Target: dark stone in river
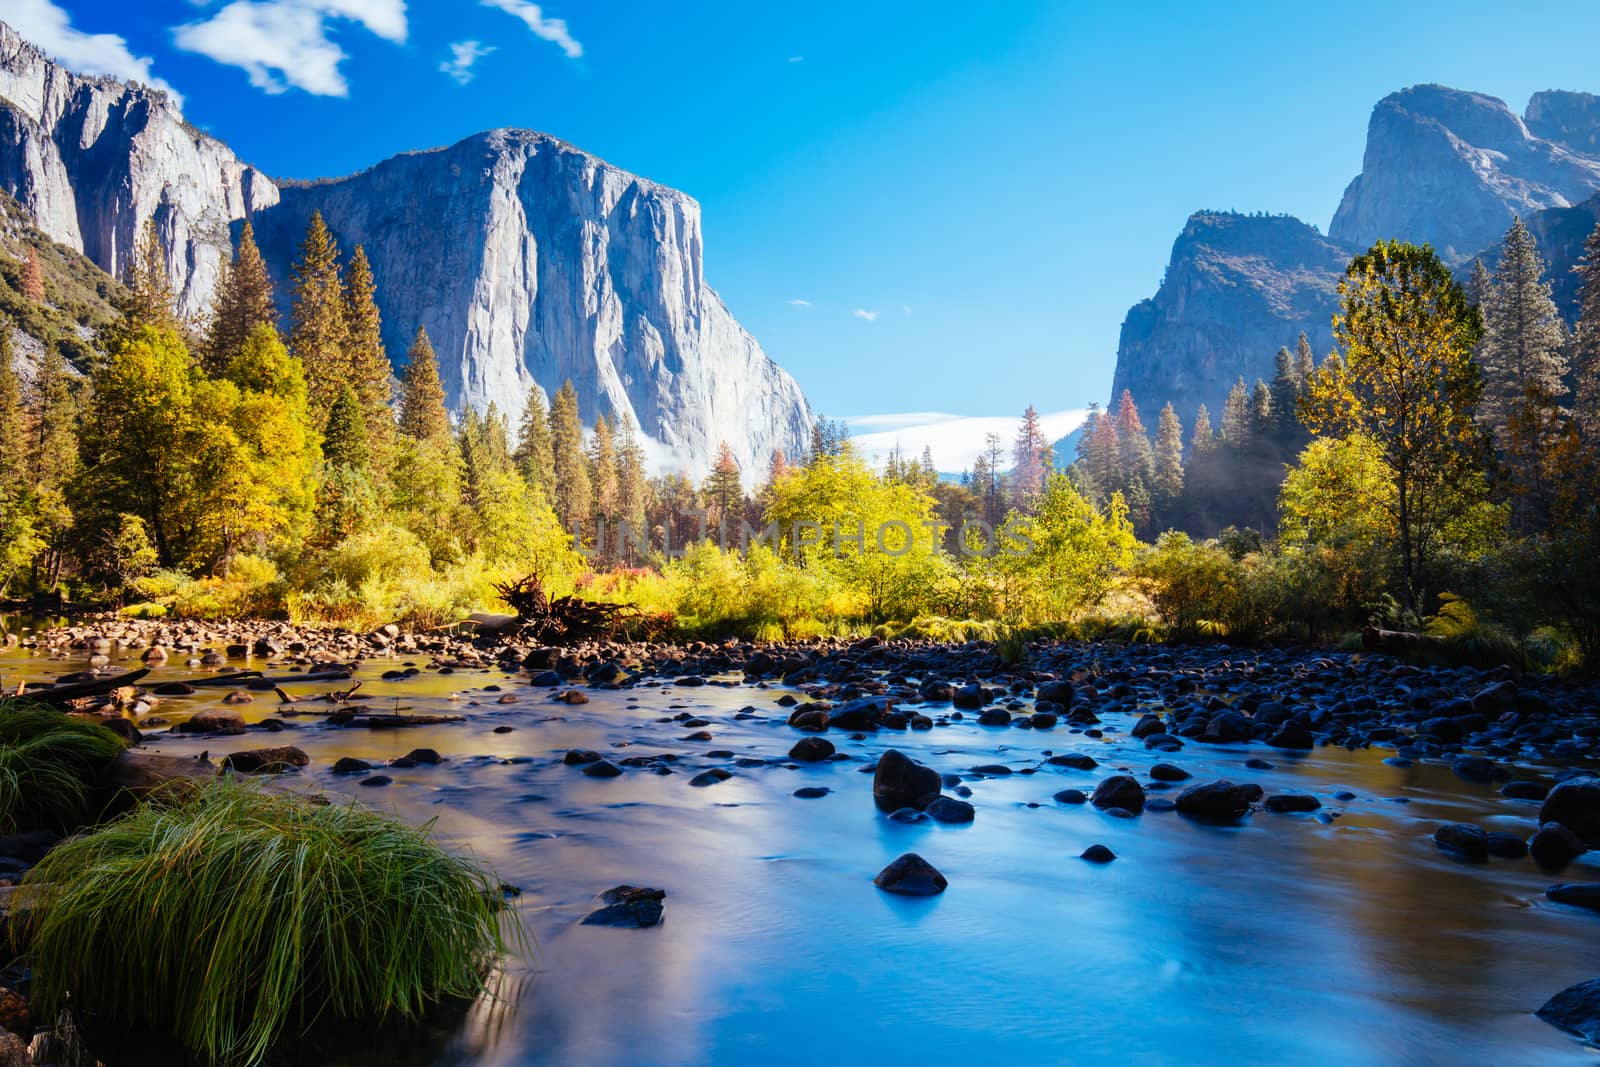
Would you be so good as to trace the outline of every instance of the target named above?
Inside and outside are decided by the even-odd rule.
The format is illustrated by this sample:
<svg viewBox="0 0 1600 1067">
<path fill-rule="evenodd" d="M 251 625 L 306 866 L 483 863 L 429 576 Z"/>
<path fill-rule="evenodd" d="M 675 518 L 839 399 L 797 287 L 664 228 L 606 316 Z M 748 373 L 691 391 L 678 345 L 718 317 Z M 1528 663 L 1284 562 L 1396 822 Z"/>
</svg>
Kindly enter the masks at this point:
<svg viewBox="0 0 1600 1067">
<path fill-rule="evenodd" d="M 1560 783 L 1546 797 L 1539 816 L 1540 823 L 1558 822 L 1570 829 L 1591 846 L 1600 846 L 1600 777 L 1579 777 Z"/>
<path fill-rule="evenodd" d="M 1052 795 L 1056 802 L 1071 804 L 1084 804 L 1088 799 L 1084 791 L 1074 788 L 1067 788 L 1059 791 Z"/>
<path fill-rule="evenodd" d="M 711 768 L 696 775 L 690 779 L 689 785 L 696 787 L 705 787 L 719 783 L 733 777 L 732 773 L 722 768 Z"/>
<path fill-rule="evenodd" d="M 370 770 L 372 766 L 369 762 L 354 757 L 342 757 L 332 765 L 332 772 L 336 774 L 351 774 L 364 772 Z"/>
<path fill-rule="evenodd" d="M 1178 813 L 1197 818 L 1218 821 L 1235 821 L 1249 811 L 1251 802 L 1259 791 L 1259 787 L 1237 784 L 1225 779 L 1193 786 L 1183 791 L 1176 800 Z"/>
<path fill-rule="evenodd" d="M 893 861 L 875 877 L 874 882 L 878 887 L 888 892 L 904 895 L 929 896 L 941 893 L 948 887 L 947 878 L 917 853 L 906 853 Z"/>
<path fill-rule="evenodd" d="M 1144 789 L 1135 778 L 1125 775 L 1116 775 L 1103 780 L 1097 786 L 1091 799 L 1095 807 L 1102 809 L 1120 808 L 1131 813 L 1137 813 L 1143 810 L 1146 798 Z"/>
<path fill-rule="evenodd" d="M 421 765 L 437 765 L 443 762 L 443 757 L 435 750 L 431 748 L 415 748 L 406 754 L 404 758 Z"/>
<path fill-rule="evenodd" d="M 1500 794 L 1508 799 L 1542 801 L 1548 796 L 1549 789 L 1542 783 L 1530 781 L 1511 781 L 1501 788 Z"/>
<path fill-rule="evenodd" d="M 1080 858 L 1098 864 L 1108 863 L 1116 859 L 1115 853 L 1108 847 L 1102 844 L 1095 844 L 1088 847 L 1080 854 Z"/>
<path fill-rule="evenodd" d="M 663 920 L 664 890 L 622 885 L 603 892 L 599 898 L 606 905 L 591 912 L 579 922 L 583 925 L 596 925 L 629 928 L 643 928 L 655 926 Z"/>
<path fill-rule="evenodd" d="M 1293 750 L 1308 750 L 1314 747 L 1315 741 L 1309 729 L 1297 722 L 1289 721 L 1284 723 L 1267 739 L 1267 744 L 1274 747 Z"/>
<path fill-rule="evenodd" d="M 952 824 L 961 824 L 974 822 L 975 810 L 971 803 L 946 796 L 939 796 L 929 803 L 925 810 L 927 815 L 937 822 Z"/>
<path fill-rule="evenodd" d="M 602 759 L 601 755 L 597 752 L 591 750 L 569 749 L 563 757 L 563 764 L 570 766 L 578 766 L 597 762 Z"/>
<path fill-rule="evenodd" d="M 1160 782 L 1173 782 L 1185 780 L 1191 777 L 1190 773 L 1174 765 L 1165 763 L 1158 763 L 1151 767 L 1150 774 L 1151 778 Z"/>
<path fill-rule="evenodd" d="M 1069 681 L 1054 681 L 1042 683 L 1038 686 L 1036 693 L 1036 701 L 1046 701 L 1057 705 L 1063 709 L 1069 709 L 1077 702 L 1077 688 Z"/>
<path fill-rule="evenodd" d="M 1434 833 L 1434 841 L 1439 848 L 1468 860 L 1483 861 L 1488 857 L 1487 836 L 1482 828 L 1471 824 L 1458 823 L 1443 825 Z"/>
<path fill-rule="evenodd" d="M 296 768 L 307 766 L 310 762 L 308 754 L 294 745 L 246 750 L 231 753 L 222 760 L 222 767 L 244 773 L 280 773 Z"/>
<path fill-rule="evenodd" d="M 607 760 L 602 759 L 598 761 L 589 763 L 583 766 L 582 772 L 585 776 L 597 778 L 611 778 L 619 776 L 623 773 L 621 768 Z"/>
<path fill-rule="evenodd" d="M 361 780 L 358 784 L 365 787 L 376 787 L 387 786 L 392 784 L 393 779 L 385 775 L 375 775 Z"/>
<path fill-rule="evenodd" d="M 1264 809 L 1274 813 L 1298 813 L 1314 811 L 1321 807 L 1320 801 L 1314 796 L 1307 794 L 1277 794 L 1265 798 Z"/>
<path fill-rule="evenodd" d="M 1546 897 L 1555 902 L 1600 912 L 1600 883 L 1571 883 L 1550 886 L 1546 891 Z"/>
<path fill-rule="evenodd" d="M 805 786 L 795 790 L 792 795 L 795 797 L 805 799 L 814 799 L 824 797 L 832 791 L 827 787 L 817 786 Z"/>
<path fill-rule="evenodd" d="M 980 725 L 987 726 L 1009 726 L 1012 719 L 1010 712 L 1002 708 L 989 708 L 981 713 L 977 720 Z"/>
<path fill-rule="evenodd" d="M 805 737 L 795 743 L 789 752 L 790 758 L 804 762 L 818 762 L 826 760 L 835 754 L 835 746 L 825 738 L 819 737 Z"/>
<path fill-rule="evenodd" d="M 880 809 L 887 811 L 909 806 L 920 810 L 941 792 L 942 782 L 937 771 L 911 759 L 895 749 L 888 749 L 880 756 L 874 776 L 873 795 Z"/>
<path fill-rule="evenodd" d="M 1452 772 L 1463 780 L 1479 784 L 1490 784 L 1497 776 L 1502 777 L 1506 774 L 1499 769 L 1492 759 L 1481 756 L 1460 756 L 1451 763 Z"/>
<path fill-rule="evenodd" d="M 1519 835 L 1503 831 L 1491 831 L 1485 835 L 1485 844 L 1488 854 L 1497 858 L 1512 859 L 1520 859 L 1528 854 L 1529 846 Z"/>
<path fill-rule="evenodd" d="M 1098 766 L 1097 761 L 1089 755 L 1080 753 L 1066 753 L 1050 756 L 1047 760 L 1048 765 L 1063 766 L 1081 770 L 1091 770 Z"/>
<path fill-rule="evenodd" d="M 1592 1043 L 1600 1043 L 1600 978 L 1579 982 L 1558 993 L 1536 1011 L 1537 1017 L 1561 1029 L 1580 1036 Z"/>
<path fill-rule="evenodd" d="M 1568 828 L 1558 823 L 1545 823 L 1528 842 L 1528 850 L 1539 865 L 1547 869 L 1558 870 L 1564 868 L 1587 850 L 1585 843 Z"/>
</svg>

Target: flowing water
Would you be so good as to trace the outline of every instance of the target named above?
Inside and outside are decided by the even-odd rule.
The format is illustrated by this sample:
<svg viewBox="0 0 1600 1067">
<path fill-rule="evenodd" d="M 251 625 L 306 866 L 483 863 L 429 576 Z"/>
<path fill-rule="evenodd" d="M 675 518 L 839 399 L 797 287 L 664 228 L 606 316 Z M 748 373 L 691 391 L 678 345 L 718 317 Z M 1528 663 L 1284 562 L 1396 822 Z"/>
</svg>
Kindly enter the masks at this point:
<svg viewBox="0 0 1600 1067">
<path fill-rule="evenodd" d="M 378 678 L 399 661 L 372 660 L 359 673 L 374 706 L 462 713 L 464 723 L 384 732 L 333 728 L 298 717 L 285 732 L 221 738 L 151 736 L 149 746 L 176 755 L 295 743 L 312 756 L 306 782 L 389 810 L 412 823 L 432 819 L 446 844 L 470 851 L 523 891 L 517 905 L 536 943 L 497 977 L 498 996 L 398 1047 L 332 1058 L 340 1064 L 609 1065 L 742 1063 L 1277 1064 L 1558 1064 L 1590 1061 L 1594 1052 L 1530 1014 L 1560 988 L 1600 974 L 1600 916 L 1546 901 L 1550 882 L 1600 880 L 1593 856 L 1558 877 L 1539 872 L 1529 859 L 1465 866 L 1435 849 L 1430 835 L 1441 821 L 1472 821 L 1529 835 L 1538 807 L 1456 779 L 1445 766 L 1385 766 L 1385 752 L 1319 749 L 1299 757 L 1257 746 L 1191 746 L 1163 757 L 1203 779 L 1225 776 L 1322 798 L 1322 816 L 1254 813 L 1239 827 L 1204 826 L 1170 812 L 1124 820 L 1050 798 L 1126 767 L 1144 779 L 1157 756 L 1126 737 L 1132 717 L 1107 714 L 1104 740 L 1056 731 L 993 730 L 968 722 L 853 741 L 828 735 L 850 759 L 818 765 L 737 767 L 736 757 L 782 757 L 800 734 L 786 727 L 781 688 L 656 686 L 588 693 L 591 703 L 571 707 L 501 671 L 426 672 L 400 682 Z M 947 773 L 996 762 L 1038 773 L 969 780 L 978 818 L 969 826 L 894 823 L 875 810 L 863 766 L 891 745 Z M 578 925 L 599 891 L 622 882 L 667 890 L 665 922 L 644 930 Z M 918 851 L 949 877 L 950 889 L 934 899 L 898 898 L 874 888 L 872 875 L 904 851 Z M 559 761 L 574 746 L 610 756 L 678 752 L 676 772 L 592 779 Z M 340 755 L 384 761 L 424 745 L 449 757 L 444 765 L 385 770 L 394 784 L 370 789 L 329 771 Z M 55 676 L 85 663 L 0 650 L 0 683 Z M 225 689 L 164 700 L 155 714 L 172 721 L 221 702 Z M 1086 751 L 1102 763 L 1094 772 L 1039 765 L 1044 751 Z M 692 729 L 661 720 L 682 710 L 711 721 L 712 742 L 683 740 Z M 238 709 L 254 720 L 284 712 L 271 692 Z M 731 780 L 698 789 L 688 779 L 711 765 L 734 770 Z M 1097 841 L 1120 857 L 1100 867 L 1076 856 Z M 791 796 L 808 784 L 832 789 L 820 800 Z M 152 681 L 188 677 L 178 666 L 156 670 Z M 1246 770 L 1250 756 L 1271 759 L 1274 770 Z"/>
</svg>

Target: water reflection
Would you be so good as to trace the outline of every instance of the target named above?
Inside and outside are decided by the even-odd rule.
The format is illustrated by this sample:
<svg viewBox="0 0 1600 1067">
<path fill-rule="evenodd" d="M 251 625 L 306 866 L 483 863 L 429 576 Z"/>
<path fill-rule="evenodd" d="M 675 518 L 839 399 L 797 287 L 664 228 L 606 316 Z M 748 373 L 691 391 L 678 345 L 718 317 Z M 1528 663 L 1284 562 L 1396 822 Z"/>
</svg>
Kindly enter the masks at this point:
<svg viewBox="0 0 1600 1067">
<path fill-rule="evenodd" d="M 1596 917 L 1542 902 L 1548 878 L 1526 861 L 1463 866 L 1433 848 L 1429 835 L 1440 821 L 1470 820 L 1529 834 L 1538 808 L 1458 780 L 1441 766 L 1386 767 L 1379 753 L 1322 749 L 1298 758 L 1246 746 L 1189 748 L 1166 758 L 1200 777 L 1225 776 L 1320 797 L 1324 816 L 1255 814 L 1241 827 L 1210 827 L 1158 812 L 1127 821 L 1049 798 L 1125 767 L 1144 777 L 1155 756 L 1122 739 L 951 726 L 926 733 L 834 741 L 851 759 L 819 766 L 736 766 L 740 757 L 782 757 L 794 740 L 772 690 L 714 688 L 592 692 L 590 705 L 565 706 L 499 672 L 426 673 L 404 681 L 381 681 L 388 659 L 363 668 L 364 691 L 423 711 L 454 710 L 465 723 L 397 732 L 341 731 L 307 718 L 270 737 L 151 739 L 174 754 L 293 742 L 313 755 L 304 781 L 390 808 L 478 855 L 524 891 L 517 905 L 537 942 L 526 958 L 508 961 L 502 994 L 406 1036 L 374 1035 L 314 1062 L 344 1065 L 688 1064 L 753 1061 L 776 1064 L 1010 1061 L 1014 1063 L 1566 1063 L 1583 1054 L 1578 1044 L 1526 1014 L 1559 988 L 1600 973 Z M 889 743 L 956 774 L 998 760 L 1018 770 L 1038 766 L 1044 750 L 1090 752 L 1103 766 L 1091 773 L 1056 767 L 970 782 L 978 821 L 967 827 L 891 823 L 875 811 L 861 766 Z M 667 889 L 665 924 L 644 931 L 578 926 L 599 891 L 621 882 Z M 879 893 L 870 878 L 905 850 L 923 853 L 950 878 L 950 891 L 929 901 Z M 420 745 L 439 749 L 447 764 L 392 770 L 388 789 L 364 789 L 328 770 L 339 755 L 383 761 Z M 661 751 L 680 754 L 671 775 L 635 770 L 605 781 L 559 764 L 567 747 L 594 748 L 615 759 Z M 0 651 L 0 677 L 46 678 L 84 663 Z M 155 714 L 172 721 L 220 702 L 223 691 L 165 700 Z M 681 724 L 656 721 L 682 708 L 711 721 L 712 742 L 687 742 Z M 1091 842 L 1108 844 L 1121 858 L 1103 868 L 1075 858 Z M 708 766 L 729 767 L 736 777 L 705 789 L 687 781 Z M 237 710 L 256 720 L 282 712 L 270 692 Z M 791 796 L 803 784 L 831 788 L 820 800 Z M 1565 880 L 1600 880 L 1592 860 Z M 1245 769 L 1250 756 L 1271 758 L 1274 770 Z M 1107 724 L 1125 732 L 1132 718 L 1112 714 Z M 491 683 L 519 698 L 503 706 Z M 759 717 L 733 719 L 748 704 Z"/>
</svg>

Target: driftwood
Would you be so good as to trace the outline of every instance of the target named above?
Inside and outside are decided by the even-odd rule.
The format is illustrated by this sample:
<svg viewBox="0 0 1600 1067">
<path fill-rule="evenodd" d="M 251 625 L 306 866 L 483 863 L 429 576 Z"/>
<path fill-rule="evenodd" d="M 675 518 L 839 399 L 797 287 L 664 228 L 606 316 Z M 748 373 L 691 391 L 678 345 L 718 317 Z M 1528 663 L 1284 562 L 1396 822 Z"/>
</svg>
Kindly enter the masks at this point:
<svg viewBox="0 0 1600 1067">
<path fill-rule="evenodd" d="M 538 574 L 533 574 L 508 583 L 497 583 L 496 588 L 503 600 L 516 611 L 519 622 L 515 628 L 519 638 L 548 646 L 557 646 L 609 638 L 640 613 L 633 606 L 590 601 L 574 596 L 548 598 Z"/>
<path fill-rule="evenodd" d="M 1438 643 L 1442 638 L 1435 635 L 1383 629 L 1373 626 L 1367 626 L 1361 631 L 1363 647 L 1371 650 L 1400 653 L 1428 648 Z"/>
<path fill-rule="evenodd" d="M 65 707 L 71 702 L 85 697 L 104 696 L 122 687 L 131 685 L 150 673 L 147 667 L 121 674 L 93 680 L 43 688 L 28 688 L 21 696 L 25 699 L 55 706 Z M 12 698 L 0 696 L 0 704 Z"/>
</svg>

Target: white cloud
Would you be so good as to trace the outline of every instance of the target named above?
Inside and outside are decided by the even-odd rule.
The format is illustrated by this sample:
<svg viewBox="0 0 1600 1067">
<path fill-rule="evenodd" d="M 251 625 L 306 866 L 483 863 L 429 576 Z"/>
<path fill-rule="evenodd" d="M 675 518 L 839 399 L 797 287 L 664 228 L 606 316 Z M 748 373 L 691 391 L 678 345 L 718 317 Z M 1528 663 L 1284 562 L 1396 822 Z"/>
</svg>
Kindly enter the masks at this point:
<svg viewBox="0 0 1600 1067">
<path fill-rule="evenodd" d="M 449 45 L 453 57 L 440 64 L 439 69 L 462 86 L 469 84 L 474 78 L 473 68 L 478 59 L 482 58 L 496 51 L 495 46 L 486 46 L 475 40 L 466 40 Z"/>
<path fill-rule="evenodd" d="M 791 306 L 802 308 L 809 308 L 813 306 L 812 301 L 801 298 L 796 298 L 786 301 Z"/>
<path fill-rule="evenodd" d="M 209 17 L 174 28 L 174 41 L 179 48 L 206 56 L 220 63 L 244 69 L 253 85 L 273 95 L 294 87 L 315 95 L 347 97 L 349 86 L 339 66 L 348 55 L 328 36 L 328 18 L 355 22 L 379 37 L 397 43 L 404 43 L 407 35 L 406 0 L 231 0 Z"/>
<path fill-rule="evenodd" d="M 870 310 L 858 308 L 852 312 L 854 317 L 870 322 L 874 321 L 878 318 L 880 313 L 876 310 Z"/>
<path fill-rule="evenodd" d="M 1009 468 L 1011 461 L 1010 451 L 1020 420 L 1019 416 L 964 416 L 935 412 L 914 412 L 857 416 L 843 419 L 858 449 L 871 461 L 881 461 L 897 447 L 906 456 L 919 457 L 925 447 L 931 447 L 937 470 L 953 473 L 969 469 L 984 448 L 987 433 L 999 434 L 1005 454 L 1004 465 Z M 1083 423 L 1088 409 L 1071 409 L 1050 413 L 1041 413 L 1039 417 L 1045 436 L 1052 441 L 1059 441 Z"/>
<path fill-rule="evenodd" d="M 804 62 L 805 56 L 796 55 L 788 58 L 787 63 L 795 64 Z"/>
<path fill-rule="evenodd" d="M 498 9 L 523 21 L 531 32 L 542 39 L 558 45 L 569 58 L 576 59 L 583 55 L 583 47 L 570 33 L 567 23 L 563 19 L 545 17 L 540 5 L 524 0 L 479 0 L 482 6 Z"/>
<path fill-rule="evenodd" d="M 152 59 L 132 54 L 124 37 L 108 33 L 88 33 L 73 27 L 70 15 L 50 0 L 7 0 L 0 14 L 20 35 L 71 70 L 82 74 L 103 75 L 140 83 L 169 93 L 181 108 L 183 98 L 169 84 L 151 73 Z"/>
</svg>

